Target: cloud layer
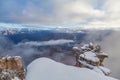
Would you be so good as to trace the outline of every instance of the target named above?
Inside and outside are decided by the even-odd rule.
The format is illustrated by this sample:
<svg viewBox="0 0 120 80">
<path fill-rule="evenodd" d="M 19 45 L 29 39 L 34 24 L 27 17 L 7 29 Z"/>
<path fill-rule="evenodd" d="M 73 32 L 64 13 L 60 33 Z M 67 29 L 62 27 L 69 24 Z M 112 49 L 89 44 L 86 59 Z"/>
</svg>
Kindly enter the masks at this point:
<svg viewBox="0 0 120 80">
<path fill-rule="evenodd" d="M 40 42 L 34 41 L 27 42 L 18 44 L 18 46 L 23 45 L 36 46 L 44 46 L 55 45 L 59 45 L 71 43 L 74 43 L 74 41 L 72 40 L 60 39 L 58 40 L 54 40 L 44 41 Z"/>
<path fill-rule="evenodd" d="M 0 56 L 13 55 L 22 56 L 23 60 L 25 64 L 25 66 L 29 64 L 30 62 L 39 57 L 48 57 L 60 62 L 67 64 L 74 65 L 75 61 L 73 54 L 73 52 L 71 52 L 68 50 L 63 50 L 61 53 L 61 48 L 60 48 L 55 45 L 61 45 L 65 43 L 74 42 L 71 40 L 62 39 L 58 40 L 53 40 L 40 42 L 32 42 L 34 41 L 28 42 L 21 42 L 17 44 L 14 44 L 5 37 L 1 35 L 0 36 Z M 120 53 L 119 55 L 120 49 L 119 50 L 120 46 L 120 31 L 109 31 L 111 30 L 103 31 L 98 31 L 92 30 L 94 31 L 88 31 L 89 33 L 85 36 L 85 40 L 82 40 L 83 43 L 90 42 L 96 43 L 101 45 L 104 52 L 108 53 L 110 58 L 106 59 L 105 66 L 111 69 L 112 73 L 112 77 L 113 76 L 120 79 L 120 75 L 119 77 L 120 71 L 120 63 L 119 65 L 120 59 Z M 52 45 L 54 45 L 50 47 L 46 47 L 46 45 L 48 46 Z M 67 46 L 72 47 L 71 45 L 65 45 Z M 54 51 L 57 50 L 59 51 Z"/>
<path fill-rule="evenodd" d="M 97 31 L 93 30 L 95 31 L 90 31 L 88 35 L 86 37 L 85 35 L 85 40 L 82 42 L 94 42 L 96 44 L 100 44 L 103 51 L 107 53 L 109 56 L 109 58 L 105 59 L 105 63 L 104 63 L 106 67 L 108 67 L 110 70 L 111 68 L 112 76 L 119 78 L 117 79 L 120 79 L 120 74 L 119 76 L 120 72 L 120 68 L 119 70 L 120 64 L 119 66 L 120 58 L 120 53 L 119 55 L 120 49 L 119 50 L 120 46 L 120 39 L 119 35 L 120 37 L 120 32 L 118 31 L 108 31 L 110 30 L 106 31 Z"/>
<path fill-rule="evenodd" d="M 42 0 L 6 0 L 1 0 L 0 3 L 1 7 L 0 8 L 0 22 L 6 22 L 23 23 L 34 23 L 51 24 L 86 24 L 81 26 L 87 27 L 86 26 L 91 28 L 92 27 L 98 28 L 102 26 L 102 28 L 107 27 L 120 27 L 120 8 L 119 10 L 120 4 L 119 6 L 120 2 L 119 0 L 82 0 L 46 0 L 48 1 Z"/>
</svg>

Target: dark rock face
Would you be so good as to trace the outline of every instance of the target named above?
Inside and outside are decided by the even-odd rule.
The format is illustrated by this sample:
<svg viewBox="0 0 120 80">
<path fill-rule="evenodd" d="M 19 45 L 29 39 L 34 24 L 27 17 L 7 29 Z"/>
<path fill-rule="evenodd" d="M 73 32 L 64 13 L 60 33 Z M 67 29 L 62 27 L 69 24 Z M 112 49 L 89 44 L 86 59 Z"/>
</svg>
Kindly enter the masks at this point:
<svg viewBox="0 0 120 80">
<path fill-rule="evenodd" d="M 21 57 L 17 56 L 11 57 L 12 56 L 7 56 L 5 57 L 1 57 L 0 60 L 0 80 L 24 80 L 26 75 L 26 70 L 23 68 L 22 61 Z"/>
</svg>

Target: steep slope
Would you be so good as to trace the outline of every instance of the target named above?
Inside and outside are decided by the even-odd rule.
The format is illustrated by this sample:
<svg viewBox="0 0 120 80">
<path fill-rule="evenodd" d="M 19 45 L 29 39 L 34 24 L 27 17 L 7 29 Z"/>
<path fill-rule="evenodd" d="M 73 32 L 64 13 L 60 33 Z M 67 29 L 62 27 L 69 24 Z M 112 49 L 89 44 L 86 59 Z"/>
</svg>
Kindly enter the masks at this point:
<svg viewBox="0 0 120 80">
<path fill-rule="evenodd" d="M 27 72 L 28 70 L 26 80 L 118 80 L 110 77 L 107 77 L 98 73 L 95 72 L 86 68 L 79 68 L 71 66 L 69 66 L 59 63 L 47 58 L 40 58 L 34 61 L 27 67 Z"/>
</svg>

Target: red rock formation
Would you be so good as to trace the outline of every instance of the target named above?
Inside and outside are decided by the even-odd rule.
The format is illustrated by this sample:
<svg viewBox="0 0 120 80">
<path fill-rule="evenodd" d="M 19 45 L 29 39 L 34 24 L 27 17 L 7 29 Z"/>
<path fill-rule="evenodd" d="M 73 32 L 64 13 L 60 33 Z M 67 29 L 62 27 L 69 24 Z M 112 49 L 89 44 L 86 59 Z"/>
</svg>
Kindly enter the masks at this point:
<svg viewBox="0 0 120 80">
<path fill-rule="evenodd" d="M 10 75 L 12 74 L 13 75 L 13 74 L 17 76 L 21 80 L 25 79 L 26 73 L 25 69 L 23 68 L 22 61 L 21 57 L 18 56 L 14 56 L 12 57 L 12 56 L 6 56 L 6 57 L 2 57 L 2 58 L 0 58 L 0 80 L 12 80 L 12 77 L 11 76 L 9 76 L 10 78 L 7 79 L 6 77 L 5 79 L 3 78 L 3 79 L 1 79 L 2 77 L 1 76 L 4 76 L 5 77 L 6 74 L 3 73 L 6 73 Z M 11 74 L 10 72 L 12 72 Z M 14 76 L 15 77 L 15 76 Z M 11 79 L 10 78 L 11 78 Z"/>
</svg>

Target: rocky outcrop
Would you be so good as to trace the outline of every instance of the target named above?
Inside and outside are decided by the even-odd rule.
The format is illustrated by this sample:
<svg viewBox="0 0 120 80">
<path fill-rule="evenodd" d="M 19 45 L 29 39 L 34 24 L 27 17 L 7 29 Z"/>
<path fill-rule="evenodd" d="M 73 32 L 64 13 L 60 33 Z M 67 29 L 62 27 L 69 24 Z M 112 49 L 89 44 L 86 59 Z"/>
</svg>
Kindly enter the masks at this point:
<svg viewBox="0 0 120 80">
<path fill-rule="evenodd" d="M 81 67 L 85 67 L 91 69 L 104 75 L 109 76 L 111 72 L 108 68 L 104 67 L 103 63 L 104 59 L 108 57 L 108 55 L 102 51 L 100 46 L 98 45 L 94 45 L 91 43 L 87 44 L 84 44 L 84 45 L 80 47 L 81 46 L 77 46 L 73 47 L 74 53 L 75 53 L 76 61 L 76 65 L 74 66 Z"/>
<path fill-rule="evenodd" d="M 26 75 L 26 71 L 23 67 L 22 62 L 22 60 L 20 56 L 12 56 L 14 57 L 10 56 L 5 56 L 7 57 L 1 57 L 0 60 L 0 80 L 24 80 Z"/>
</svg>

